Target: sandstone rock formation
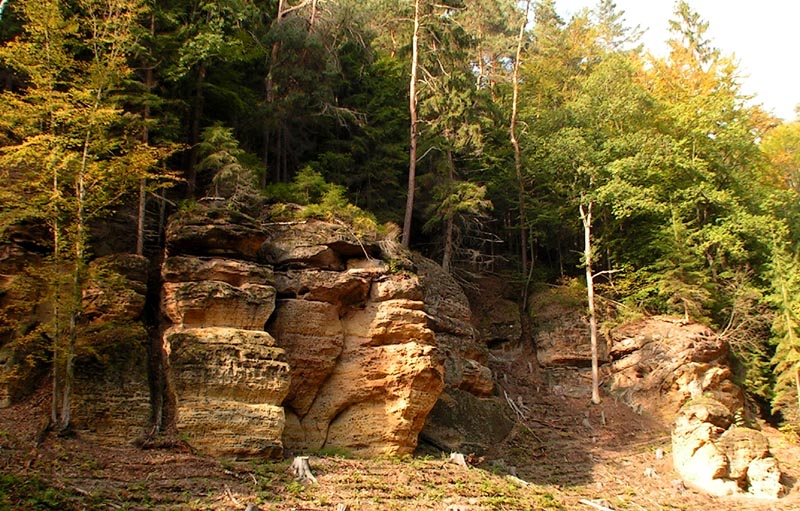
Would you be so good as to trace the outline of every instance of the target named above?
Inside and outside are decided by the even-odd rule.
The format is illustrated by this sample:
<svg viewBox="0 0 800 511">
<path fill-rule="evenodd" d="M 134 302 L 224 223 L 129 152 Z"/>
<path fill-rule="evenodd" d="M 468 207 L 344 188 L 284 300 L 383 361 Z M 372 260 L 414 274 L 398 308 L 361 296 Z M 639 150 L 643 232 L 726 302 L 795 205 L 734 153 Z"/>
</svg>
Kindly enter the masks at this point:
<svg viewBox="0 0 800 511">
<path fill-rule="evenodd" d="M 286 401 L 287 423 L 284 439 L 287 447 L 297 449 L 343 447 L 360 455 L 407 454 L 415 449 L 418 433 L 443 387 L 443 369 L 433 333 L 428 326 L 417 278 L 409 274 L 391 274 L 387 265 L 374 260 L 348 263 L 339 273 L 317 268 L 306 271 L 288 270 L 276 273 L 281 299 L 268 329 L 287 351 L 292 369 L 292 384 Z M 320 259 L 305 260 L 294 258 L 292 264 L 302 263 L 311 266 Z M 348 252 L 334 252 L 336 258 L 346 260 Z"/>
<path fill-rule="evenodd" d="M 190 443 L 201 451 L 214 454 L 276 457 L 282 454 L 281 436 L 284 425 L 284 414 L 281 405 L 288 389 L 288 366 L 284 350 L 275 346 L 275 341 L 267 332 L 221 327 L 175 328 L 166 331 L 165 341 L 170 347 L 170 365 L 173 387 L 178 399 L 178 429 L 189 437 Z"/>
<path fill-rule="evenodd" d="M 9 226 L 4 233 L 7 242 L 0 244 L 0 325 L 0 407 L 6 407 L 21 399 L 32 392 L 40 375 L 44 372 L 41 368 L 29 363 L 29 355 L 43 348 L 42 342 L 28 343 L 20 342 L 25 335 L 26 326 L 33 325 L 46 318 L 49 312 L 37 304 L 41 291 L 27 279 L 25 268 L 29 266 L 35 267 L 41 263 L 45 249 L 41 246 L 42 240 L 46 238 L 46 232 L 39 232 L 40 236 L 32 235 L 36 230 L 27 225 Z"/>
<path fill-rule="evenodd" d="M 761 432 L 733 425 L 733 416 L 728 408 L 720 402 L 709 398 L 699 398 L 690 401 L 680 409 L 675 421 L 672 436 L 674 466 L 686 483 L 714 495 L 732 495 L 746 492 L 751 495 L 762 498 L 779 498 L 784 490 L 780 482 L 781 472 L 777 461 L 770 453 L 767 439 Z"/>
<path fill-rule="evenodd" d="M 211 227 L 200 224 L 182 225 L 180 216 L 170 224 L 169 254 L 162 266 L 162 312 L 173 324 L 164 333 L 163 340 L 171 390 L 177 403 L 175 427 L 197 448 L 209 454 L 279 456 L 282 452 L 281 436 L 284 426 L 284 413 L 281 404 L 289 389 L 289 372 L 285 352 L 263 328 L 275 307 L 274 276 L 270 268 L 251 261 L 217 257 L 219 253 L 246 258 L 256 253 L 255 243 L 243 234 L 250 231 L 258 240 L 264 237 L 252 224 L 246 232 L 209 208 L 209 217 L 216 221 Z M 198 247 L 212 247 L 213 256 L 181 254 L 186 237 L 174 233 L 188 233 Z M 227 249 L 225 243 L 225 226 L 233 226 L 232 238 L 235 248 Z"/>
<path fill-rule="evenodd" d="M 533 293 L 530 298 L 534 341 L 538 363 L 542 368 L 563 367 L 587 367 L 591 365 L 591 349 L 588 322 L 585 315 L 586 301 L 585 290 L 577 286 L 545 287 Z M 608 362 L 608 348 L 602 337 L 598 341 L 598 356 L 600 363 Z"/>
<path fill-rule="evenodd" d="M 443 363 L 425 312 L 418 278 L 406 272 L 395 273 L 377 257 L 382 252 L 377 242 L 359 239 L 344 225 L 314 221 L 269 223 L 230 214 L 214 205 L 176 215 L 167 230 L 168 255 L 163 268 L 162 311 L 174 325 L 164 333 L 171 383 L 177 403 L 177 428 L 189 436 L 193 445 L 208 453 L 278 455 L 284 447 L 296 450 L 342 447 L 360 455 L 405 454 L 416 448 L 418 433 L 443 387 Z"/>
<path fill-rule="evenodd" d="M 710 396 L 721 402 L 730 410 L 741 410 L 743 403 L 743 393 L 733 382 L 728 360 L 728 347 L 726 342 L 706 326 L 669 317 L 654 317 L 627 324 L 610 331 L 611 346 L 610 355 L 612 362 L 603 370 L 611 391 L 637 409 L 642 410 L 662 419 L 664 423 L 671 423 L 681 406 L 690 399 L 704 395 Z"/>
<path fill-rule="evenodd" d="M 488 366 L 489 351 L 486 339 L 480 337 L 474 325 L 470 303 L 458 283 L 438 265 L 432 261 L 416 256 L 413 261 L 417 269 L 424 293 L 425 310 L 444 358 L 446 389 L 434 406 L 421 435 L 426 442 L 441 450 L 482 454 L 506 438 L 513 428 L 510 412 L 505 402 L 493 398 L 495 388 L 492 371 Z"/>
</svg>

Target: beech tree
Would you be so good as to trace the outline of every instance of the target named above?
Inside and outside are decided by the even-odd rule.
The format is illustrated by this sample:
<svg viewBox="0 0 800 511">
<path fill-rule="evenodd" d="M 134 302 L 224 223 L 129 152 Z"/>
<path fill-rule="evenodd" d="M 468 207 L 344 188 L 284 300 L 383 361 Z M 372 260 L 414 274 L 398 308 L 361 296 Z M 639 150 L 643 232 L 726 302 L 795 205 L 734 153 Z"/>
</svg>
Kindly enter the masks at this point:
<svg viewBox="0 0 800 511">
<path fill-rule="evenodd" d="M 63 8 L 62 2 L 22 0 L 16 7 L 26 21 L 24 34 L 0 50 L 3 61 L 26 77 L 26 86 L 18 91 L 6 91 L 0 99 L 4 105 L 3 122 L 11 134 L 12 142 L 2 148 L 3 176 L 10 185 L 5 194 L 7 212 L 12 218 L 44 221 L 52 233 L 52 283 L 51 296 L 52 322 L 45 333 L 52 343 L 53 391 L 51 424 L 62 431 L 70 428 L 72 383 L 82 310 L 81 302 L 87 262 L 90 256 L 89 225 L 104 215 L 139 183 L 140 178 L 167 152 L 140 143 L 135 133 L 125 132 L 125 116 L 115 92 L 123 79 L 131 73 L 126 56 L 134 41 L 133 28 L 145 5 L 138 0 L 81 0 L 76 16 Z"/>
</svg>

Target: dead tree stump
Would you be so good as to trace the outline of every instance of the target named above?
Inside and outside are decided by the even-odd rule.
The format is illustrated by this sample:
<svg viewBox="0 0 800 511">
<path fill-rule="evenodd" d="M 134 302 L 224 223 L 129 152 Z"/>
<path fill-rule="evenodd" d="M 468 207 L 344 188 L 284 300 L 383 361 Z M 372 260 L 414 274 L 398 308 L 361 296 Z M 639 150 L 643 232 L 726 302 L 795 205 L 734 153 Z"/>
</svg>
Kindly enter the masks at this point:
<svg viewBox="0 0 800 511">
<path fill-rule="evenodd" d="M 318 483 L 310 468 L 308 456 L 296 456 L 290 468 L 295 475 L 297 480 L 302 483 Z"/>
</svg>

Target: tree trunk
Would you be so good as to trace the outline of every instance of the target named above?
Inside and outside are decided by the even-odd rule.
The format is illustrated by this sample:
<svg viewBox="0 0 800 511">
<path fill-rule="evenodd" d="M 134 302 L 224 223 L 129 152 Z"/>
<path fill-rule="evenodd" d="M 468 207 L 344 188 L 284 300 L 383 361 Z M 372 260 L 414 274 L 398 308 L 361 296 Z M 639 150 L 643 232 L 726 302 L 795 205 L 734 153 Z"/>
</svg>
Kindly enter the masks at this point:
<svg viewBox="0 0 800 511">
<path fill-rule="evenodd" d="M 800 418 L 800 368 L 796 367 L 795 370 L 795 382 L 797 397 L 798 411 L 798 415 Z"/>
<path fill-rule="evenodd" d="M 522 174 L 522 167 L 520 147 L 516 134 L 516 126 L 518 110 L 519 92 L 519 70 L 521 62 L 521 55 L 526 24 L 530 8 L 530 0 L 526 1 L 525 16 L 519 30 L 513 73 L 513 79 L 512 110 L 510 124 L 510 140 L 514 150 L 515 166 L 518 188 L 518 206 L 520 217 L 520 234 L 522 273 L 526 275 L 528 264 L 528 256 L 527 252 L 528 248 L 527 231 L 525 227 L 525 220 L 526 214 L 524 205 L 525 193 L 525 189 Z"/>
<path fill-rule="evenodd" d="M 454 245 L 455 218 L 454 212 L 448 210 L 446 220 L 445 235 L 443 251 L 442 267 L 445 272 L 450 273 L 452 257 Z M 451 185 L 455 182 L 455 167 L 452 150 L 447 150 L 448 166 L 448 177 Z"/>
<path fill-rule="evenodd" d="M 411 227 L 414 201 L 417 149 L 417 108 L 418 54 L 420 19 L 420 0 L 415 0 L 414 28 L 412 42 L 412 53 L 411 74 L 409 86 L 410 135 L 410 149 L 408 183 L 408 189 L 402 237 L 402 243 L 407 249 L 410 245 Z"/>
<path fill-rule="evenodd" d="M 137 231 L 136 254 L 142 256 L 144 249 L 145 226 L 146 204 L 146 178 L 141 178 L 139 185 L 139 192 L 137 222 Z M 144 145 L 149 145 L 149 130 L 147 124 L 150 117 L 150 109 L 149 102 L 145 102 L 142 113 L 143 128 L 142 131 L 142 141 Z M 152 91 L 153 83 L 153 67 L 144 62 L 145 72 L 145 88 L 148 95 Z M 155 35 L 155 15 L 151 12 L 150 23 L 150 29 L 151 35 Z"/>
<path fill-rule="evenodd" d="M 592 403 L 596 404 L 600 404 L 599 385 L 598 340 L 597 339 L 597 324 L 595 310 L 594 290 L 593 285 L 591 232 L 592 220 L 592 209 L 593 203 L 590 201 L 585 211 L 582 203 L 579 207 L 580 214 L 584 229 L 584 235 L 585 247 L 584 251 L 586 275 L 587 295 L 589 315 L 592 369 Z"/>
<path fill-rule="evenodd" d="M 187 197 L 191 198 L 195 196 L 197 181 L 198 145 L 200 137 L 201 118 L 203 114 L 204 102 L 203 88 L 206 75 L 206 67 L 202 62 L 198 70 L 198 75 L 196 81 L 196 92 L 192 117 L 192 121 L 190 133 L 190 153 L 187 174 Z"/>
<path fill-rule="evenodd" d="M 61 309 L 60 303 L 61 295 L 61 274 L 60 226 L 58 209 L 59 183 L 57 166 L 53 165 L 53 198 L 51 204 L 53 209 L 54 275 L 52 279 L 54 283 L 53 302 L 53 348 L 52 361 L 53 383 L 52 387 L 51 420 L 52 427 L 56 427 L 58 423 L 58 415 L 60 386 L 58 382 L 58 365 L 60 360 L 59 353 L 60 348 L 59 343 L 61 335 L 60 317 Z"/>
</svg>

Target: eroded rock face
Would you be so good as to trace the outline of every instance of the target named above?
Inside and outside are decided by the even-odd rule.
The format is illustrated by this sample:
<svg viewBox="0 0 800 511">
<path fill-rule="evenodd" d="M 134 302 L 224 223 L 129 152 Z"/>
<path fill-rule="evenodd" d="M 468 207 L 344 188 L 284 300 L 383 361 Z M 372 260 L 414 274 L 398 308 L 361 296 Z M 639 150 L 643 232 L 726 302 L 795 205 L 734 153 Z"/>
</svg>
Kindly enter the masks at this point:
<svg viewBox="0 0 800 511">
<path fill-rule="evenodd" d="M 217 455 L 278 456 L 282 454 L 281 436 L 284 426 L 284 414 L 281 404 L 289 389 L 289 369 L 284 350 L 276 346 L 275 340 L 266 332 L 216 327 L 186 329 L 178 327 L 166 332 L 165 338 L 170 354 L 170 367 L 172 384 L 178 398 L 177 428 L 188 436 L 192 445 L 204 452 Z"/>
<path fill-rule="evenodd" d="M 733 417 L 729 409 L 721 402 L 708 398 L 699 398 L 689 402 L 681 408 L 675 420 L 672 435 L 674 466 L 685 482 L 711 494 L 720 496 L 746 493 L 762 498 L 779 498 L 784 490 L 780 482 L 781 474 L 777 460 L 771 456 L 767 439 L 761 432 L 732 425 Z"/>
<path fill-rule="evenodd" d="M 670 423 L 683 404 L 693 398 L 706 395 L 719 401 L 730 410 L 740 410 L 744 404 L 741 390 L 732 382 L 732 374 L 727 360 L 728 348 L 727 343 L 706 326 L 668 317 L 653 317 L 625 325 L 611 331 L 611 363 L 604 370 L 610 383 L 610 390 L 627 400 L 631 406 L 661 418 L 666 423 Z"/>
<path fill-rule="evenodd" d="M 340 275 L 319 279 L 319 289 L 305 272 L 288 271 L 277 278 L 279 295 L 302 297 L 281 300 L 269 329 L 287 351 L 292 369 L 292 386 L 286 401 L 287 419 L 284 441 L 287 447 L 299 450 L 327 447 L 342 447 L 360 455 L 408 454 L 415 449 L 420 429 L 443 387 L 443 369 L 433 333 L 428 327 L 423 302 L 408 298 L 421 296 L 416 277 L 406 274 L 385 274 L 373 265 L 350 264 L 351 269 L 342 271 Z"/>
<path fill-rule="evenodd" d="M 480 453 L 505 439 L 510 432 L 513 421 L 509 418 L 507 405 L 492 398 L 495 389 L 492 371 L 487 365 L 489 353 L 486 341 L 473 326 L 472 308 L 465 294 L 457 282 L 438 265 L 432 261 L 416 256 L 413 261 L 417 269 L 424 294 L 425 311 L 428 315 L 444 360 L 446 389 L 434 407 L 421 434 L 427 443 L 446 452 L 458 451 Z"/>
<path fill-rule="evenodd" d="M 357 239 L 343 226 L 314 221 L 267 224 L 249 218 L 241 225 L 221 211 L 178 214 L 168 232 L 168 256 L 163 267 L 162 311 L 174 324 L 166 333 L 164 344 L 169 354 L 170 373 L 177 404 L 177 426 L 201 451 L 217 454 L 254 455 L 280 455 L 284 446 L 298 451 L 328 447 L 343 448 L 360 455 L 405 454 L 414 451 L 420 429 L 443 388 L 443 362 L 425 312 L 418 278 L 408 273 L 391 273 L 389 266 L 375 258 L 381 251 L 376 243 Z M 224 233 L 231 228 L 230 245 Z"/>
<path fill-rule="evenodd" d="M 277 457 L 283 454 L 282 435 L 286 418 L 282 404 L 289 391 L 290 377 L 286 353 L 263 328 L 275 309 L 274 275 L 271 267 L 254 261 L 265 236 L 254 221 L 241 225 L 222 213 L 205 211 L 202 215 L 179 215 L 170 223 L 169 254 L 162 267 L 161 311 L 173 324 L 164 332 L 163 343 L 170 391 L 174 394 L 167 402 L 175 401 L 174 426 L 201 452 L 214 455 Z M 230 246 L 225 243 L 227 229 L 231 229 Z M 203 225 L 197 218 L 213 221 L 212 225 Z"/>
<path fill-rule="evenodd" d="M 563 367 L 587 367 L 591 365 L 591 345 L 588 322 L 585 314 L 586 302 L 585 290 L 577 286 L 565 286 L 556 288 L 546 288 L 533 293 L 530 299 L 534 340 L 538 363 L 542 368 Z M 608 361 L 608 348 L 604 338 L 600 337 L 598 341 L 598 359 L 601 364 Z"/>
<path fill-rule="evenodd" d="M 311 267 L 320 269 L 340 271 L 345 270 L 347 259 L 366 259 L 377 256 L 380 252 L 377 244 L 358 240 L 346 226 L 330 223 L 309 221 L 305 222 L 286 223 L 271 225 L 266 228 L 267 237 L 260 250 L 260 255 L 264 261 L 277 267 Z"/>
</svg>

